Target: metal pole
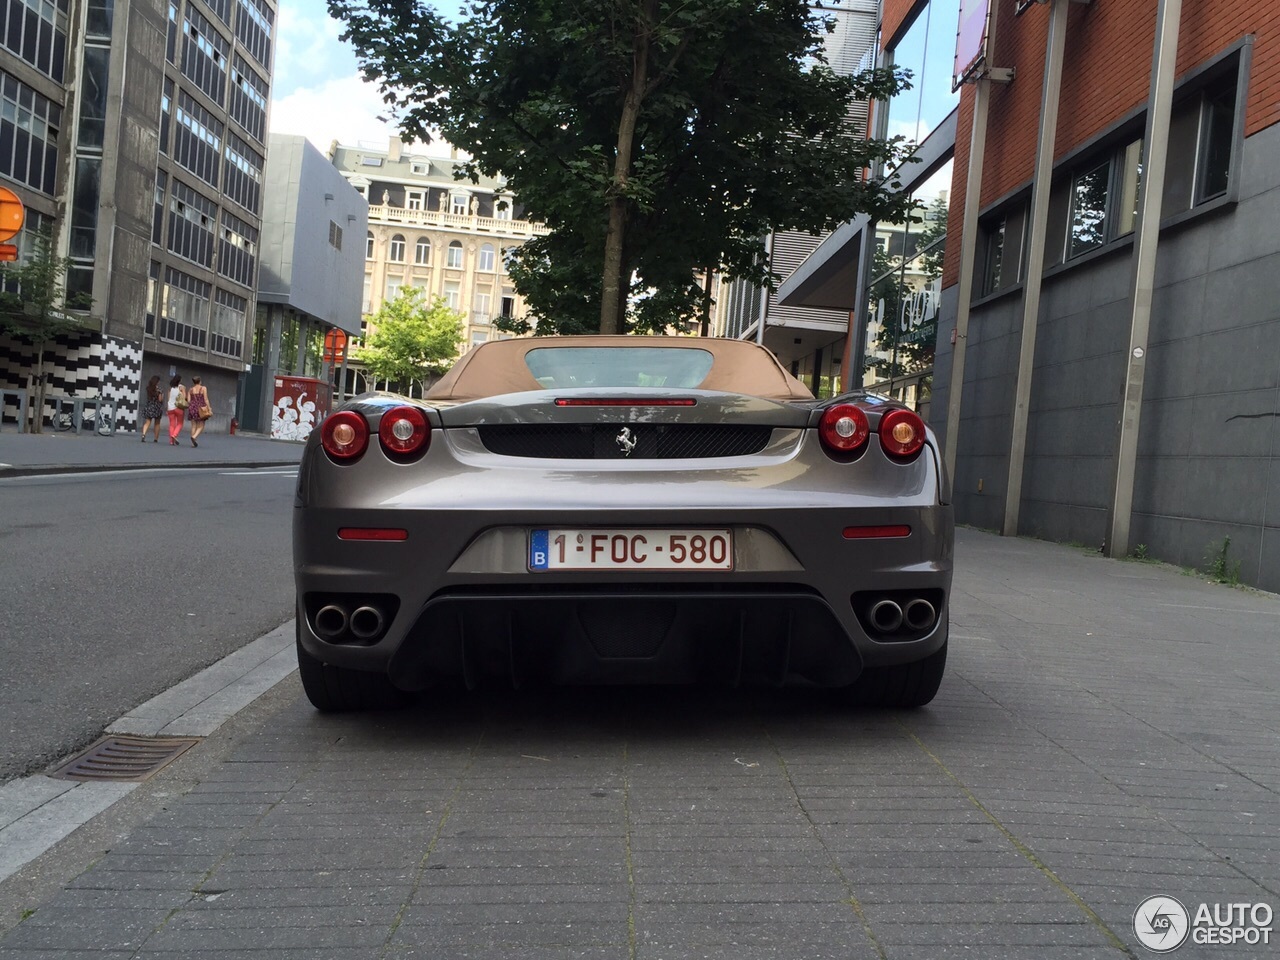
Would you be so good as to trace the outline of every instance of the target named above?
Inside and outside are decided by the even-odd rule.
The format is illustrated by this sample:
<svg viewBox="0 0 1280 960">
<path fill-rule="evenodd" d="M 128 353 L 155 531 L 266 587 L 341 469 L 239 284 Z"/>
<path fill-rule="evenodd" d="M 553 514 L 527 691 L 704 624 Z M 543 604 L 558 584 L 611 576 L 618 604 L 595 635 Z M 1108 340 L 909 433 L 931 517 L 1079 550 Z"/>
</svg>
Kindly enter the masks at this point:
<svg viewBox="0 0 1280 960">
<path fill-rule="evenodd" d="M 1017 536 L 1024 467 L 1034 357 L 1045 253 L 1047 223 L 1063 65 L 1069 0 L 1052 0 L 1047 47 L 1036 170 L 1034 183 L 1027 279 L 1024 286 L 1023 317 L 1010 446 L 1009 467 L 1003 533 L 1007 536 Z"/>
<path fill-rule="evenodd" d="M 968 159 L 965 201 L 961 234 L 961 253 L 957 311 L 945 434 L 944 461 L 946 472 L 954 483 L 971 301 L 976 263 L 976 250 L 981 193 L 991 81 L 985 75 L 976 81 L 974 113 Z"/>
<path fill-rule="evenodd" d="M 1182 0 L 1160 0 L 1159 5 L 1146 125 L 1138 220 L 1135 239 L 1132 310 L 1128 368 L 1121 413 L 1114 495 L 1106 555 L 1119 558 L 1128 554 L 1139 434 L 1155 270 L 1160 227 Z"/>
</svg>

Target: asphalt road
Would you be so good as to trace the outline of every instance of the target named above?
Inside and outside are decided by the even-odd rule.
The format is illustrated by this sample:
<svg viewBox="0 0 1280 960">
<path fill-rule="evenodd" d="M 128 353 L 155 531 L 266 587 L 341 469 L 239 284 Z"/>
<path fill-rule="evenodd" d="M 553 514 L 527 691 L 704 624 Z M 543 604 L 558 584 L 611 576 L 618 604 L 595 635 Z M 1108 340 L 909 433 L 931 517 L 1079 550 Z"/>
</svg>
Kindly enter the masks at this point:
<svg viewBox="0 0 1280 960">
<path fill-rule="evenodd" d="M 292 617 L 290 514 L 296 469 L 187 469 L 18 478 L 0 481 L 0 588 L 4 608 L 0 634 L 0 782 L 41 769 L 95 740 L 107 724 L 132 708 Z"/>
</svg>

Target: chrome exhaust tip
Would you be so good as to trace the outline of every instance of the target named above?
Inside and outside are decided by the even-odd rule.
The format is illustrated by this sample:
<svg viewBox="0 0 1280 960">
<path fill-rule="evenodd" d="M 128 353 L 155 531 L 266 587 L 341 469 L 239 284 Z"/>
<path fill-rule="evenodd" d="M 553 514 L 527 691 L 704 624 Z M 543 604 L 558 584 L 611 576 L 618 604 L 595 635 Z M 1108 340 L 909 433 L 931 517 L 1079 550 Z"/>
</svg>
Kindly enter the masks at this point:
<svg viewBox="0 0 1280 960">
<path fill-rule="evenodd" d="M 921 631 L 930 629 L 936 623 L 937 615 L 934 606 L 927 600 L 920 598 L 916 598 L 909 601 L 904 608 L 904 619 L 907 626 L 914 631 Z"/>
<path fill-rule="evenodd" d="M 895 601 L 885 599 L 878 602 L 872 606 L 869 616 L 870 623 L 879 633 L 892 633 L 900 627 L 903 621 L 903 610 Z"/>
<path fill-rule="evenodd" d="M 314 620 L 314 628 L 317 635 L 323 639 L 332 640 L 344 633 L 348 625 L 348 616 L 346 611 L 343 607 L 333 604 L 322 607 L 316 614 Z"/>
<path fill-rule="evenodd" d="M 384 624 L 384 616 L 378 608 L 371 606 L 361 606 L 354 611 L 350 618 L 350 632 L 357 638 L 361 640 L 370 640 L 378 636 L 383 632 Z"/>
</svg>

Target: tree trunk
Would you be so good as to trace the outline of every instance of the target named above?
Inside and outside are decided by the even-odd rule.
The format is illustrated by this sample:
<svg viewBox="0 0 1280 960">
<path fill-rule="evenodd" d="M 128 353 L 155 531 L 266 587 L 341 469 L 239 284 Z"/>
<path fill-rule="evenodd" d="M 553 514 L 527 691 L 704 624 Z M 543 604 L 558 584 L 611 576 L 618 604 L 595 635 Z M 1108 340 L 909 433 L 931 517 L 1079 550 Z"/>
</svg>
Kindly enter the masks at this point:
<svg viewBox="0 0 1280 960">
<path fill-rule="evenodd" d="M 657 12 L 658 0 L 644 0 L 635 27 L 635 42 L 631 81 L 625 95 L 618 130 L 613 177 L 609 190 L 608 222 L 604 250 L 600 329 L 600 334 L 618 334 L 624 332 L 622 319 L 625 315 L 622 272 L 623 254 L 629 202 L 627 195 L 635 129 L 648 78 L 650 31 Z"/>
<path fill-rule="evenodd" d="M 712 299 L 712 291 L 714 276 L 714 269 L 708 265 L 705 269 L 705 277 L 701 311 L 701 337 L 710 337 L 710 311 Z"/>
<path fill-rule="evenodd" d="M 36 434 L 43 434 L 43 419 L 45 391 L 45 381 L 43 369 L 44 352 L 46 341 L 42 340 L 37 343 L 37 358 L 35 368 L 35 382 L 32 424 L 32 432 Z"/>
</svg>

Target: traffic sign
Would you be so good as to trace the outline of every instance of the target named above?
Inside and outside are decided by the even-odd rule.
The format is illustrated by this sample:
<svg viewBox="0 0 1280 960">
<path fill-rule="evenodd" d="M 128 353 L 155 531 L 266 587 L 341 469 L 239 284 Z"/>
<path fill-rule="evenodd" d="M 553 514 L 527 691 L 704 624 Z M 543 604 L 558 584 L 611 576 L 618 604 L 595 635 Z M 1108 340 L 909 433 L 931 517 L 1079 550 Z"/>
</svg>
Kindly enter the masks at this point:
<svg viewBox="0 0 1280 960">
<path fill-rule="evenodd" d="M 21 230 L 25 217 L 25 208 L 19 197 L 12 190 L 0 186 L 0 241 L 6 241 L 13 237 Z"/>
<path fill-rule="evenodd" d="M 331 328 L 326 334 L 324 341 L 324 348 L 322 362 L 326 363 L 341 364 L 344 360 L 347 342 L 347 334 L 339 328 Z"/>
<path fill-rule="evenodd" d="M 17 247 L 14 244 L 0 243 L 0 262 L 16 262 L 18 257 Z"/>
</svg>

